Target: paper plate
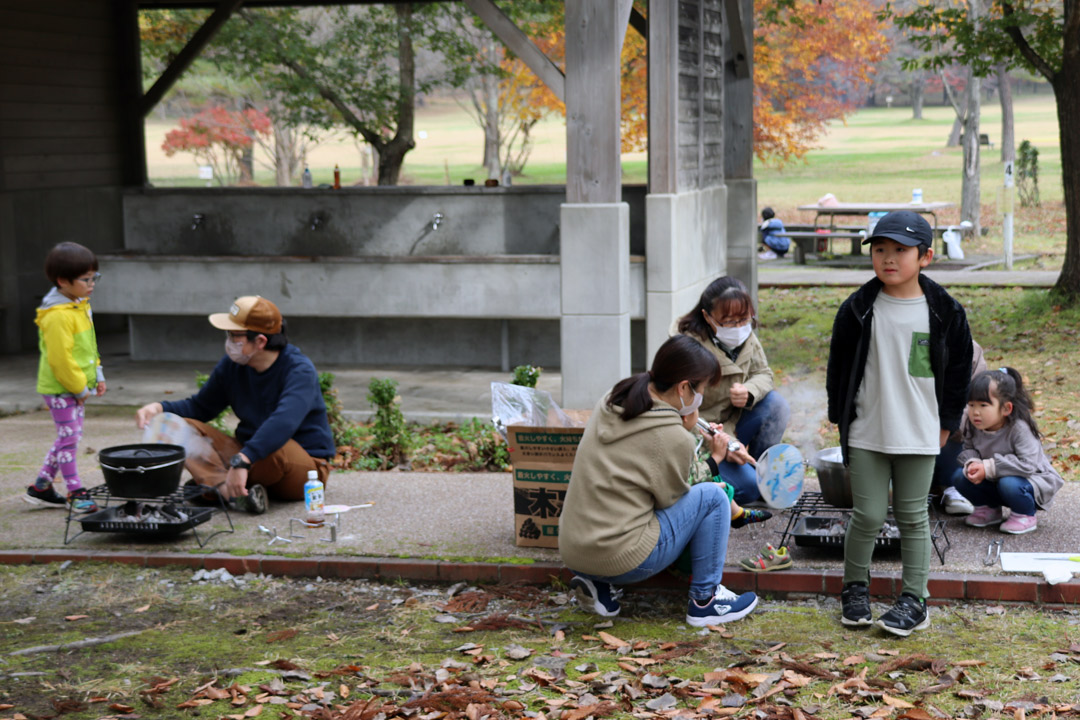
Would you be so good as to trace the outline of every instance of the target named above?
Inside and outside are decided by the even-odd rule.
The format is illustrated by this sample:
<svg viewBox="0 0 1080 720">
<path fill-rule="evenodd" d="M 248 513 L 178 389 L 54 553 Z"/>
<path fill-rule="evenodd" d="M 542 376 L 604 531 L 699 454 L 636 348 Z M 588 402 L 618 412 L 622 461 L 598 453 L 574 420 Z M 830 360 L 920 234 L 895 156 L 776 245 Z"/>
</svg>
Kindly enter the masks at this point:
<svg viewBox="0 0 1080 720">
<path fill-rule="evenodd" d="M 803 455 L 796 447 L 786 444 L 780 444 L 768 448 L 757 461 L 757 485 L 764 501 L 771 509 L 784 509 L 792 507 L 798 500 L 802 493 L 805 467 Z"/>
</svg>

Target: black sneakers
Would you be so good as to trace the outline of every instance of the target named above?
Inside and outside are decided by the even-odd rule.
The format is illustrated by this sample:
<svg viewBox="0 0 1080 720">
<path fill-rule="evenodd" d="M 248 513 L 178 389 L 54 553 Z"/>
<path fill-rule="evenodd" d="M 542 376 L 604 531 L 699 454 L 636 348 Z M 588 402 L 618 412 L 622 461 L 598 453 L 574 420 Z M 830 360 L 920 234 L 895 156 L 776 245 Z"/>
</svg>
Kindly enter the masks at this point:
<svg viewBox="0 0 1080 720">
<path fill-rule="evenodd" d="M 23 500 L 29 504 L 40 507 L 46 507 L 65 508 L 67 504 L 67 500 L 62 496 L 56 492 L 51 482 L 47 489 L 41 490 L 37 489 L 34 485 L 29 486 L 26 492 L 23 496 Z"/>
<path fill-rule="evenodd" d="M 870 595 L 868 585 L 859 581 L 845 584 L 841 593 L 842 615 L 841 622 L 848 626 L 869 626 L 873 623 L 870 605 Z"/>
<path fill-rule="evenodd" d="M 570 588 L 576 598 L 579 605 L 583 610 L 605 617 L 614 617 L 619 614 L 621 607 L 619 600 L 622 594 L 621 590 L 615 588 L 608 583 L 599 580 L 595 581 L 581 576 L 576 575 L 571 579 Z"/>
<path fill-rule="evenodd" d="M 903 637 L 910 635 L 913 631 L 927 629 L 930 625 L 929 616 L 925 601 L 907 593 L 902 593 L 892 608 L 879 618 L 876 624 L 888 632 Z"/>
<path fill-rule="evenodd" d="M 731 520 L 731 528 L 740 528 L 747 525 L 757 523 L 764 522 L 773 516 L 770 510 L 754 508 L 744 508 L 742 514 L 738 517 Z"/>
</svg>

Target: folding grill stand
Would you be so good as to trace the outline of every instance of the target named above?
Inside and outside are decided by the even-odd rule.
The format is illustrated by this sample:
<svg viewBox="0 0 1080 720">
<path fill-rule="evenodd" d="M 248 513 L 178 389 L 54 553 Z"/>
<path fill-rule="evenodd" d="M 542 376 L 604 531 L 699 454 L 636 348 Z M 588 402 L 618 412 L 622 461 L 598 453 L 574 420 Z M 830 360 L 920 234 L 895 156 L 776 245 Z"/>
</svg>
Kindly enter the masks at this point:
<svg viewBox="0 0 1080 720">
<path fill-rule="evenodd" d="M 200 548 L 218 534 L 235 532 L 227 502 L 216 488 L 196 485 L 184 485 L 171 494 L 146 498 L 133 498 L 113 495 L 106 484 L 87 489 L 87 493 L 100 508 L 96 513 L 80 517 L 73 517 L 73 509 L 69 504 L 65 527 L 64 545 L 68 544 L 86 532 L 109 532 L 151 536 L 176 535 L 191 529 Z M 188 515 L 188 519 L 172 523 L 161 523 L 107 519 L 94 520 L 94 516 L 107 510 L 113 500 L 145 502 L 159 504 L 172 503 Z M 208 521 L 218 509 L 224 514 L 230 528 L 217 530 L 204 537 L 197 531 L 197 526 Z M 217 507 L 193 507 L 185 503 L 210 491 L 216 495 Z M 73 520 L 82 524 L 82 530 L 70 536 L 70 527 Z"/>
<path fill-rule="evenodd" d="M 794 506 L 789 509 L 790 514 L 785 529 L 781 532 L 780 546 L 786 545 L 789 538 L 794 536 L 793 531 L 801 517 L 829 517 L 841 519 L 847 524 L 853 511 L 849 508 L 840 508 L 825 502 L 820 492 L 804 492 Z M 940 563 L 944 565 L 944 556 L 951 544 L 947 534 L 946 523 L 928 497 L 928 510 L 931 520 L 931 539 Z M 891 505 L 888 510 L 888 515 L 893 514 Z M 842 548 L 842 542 L 836 545 Z"/>
</svg>

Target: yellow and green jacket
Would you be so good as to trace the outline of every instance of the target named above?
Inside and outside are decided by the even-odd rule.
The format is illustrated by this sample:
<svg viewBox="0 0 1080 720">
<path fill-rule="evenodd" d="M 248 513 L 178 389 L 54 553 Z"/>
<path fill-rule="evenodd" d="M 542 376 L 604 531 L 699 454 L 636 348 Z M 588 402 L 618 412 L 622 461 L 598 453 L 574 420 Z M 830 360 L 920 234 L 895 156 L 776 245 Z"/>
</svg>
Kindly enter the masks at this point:
<svg viewBox="0 0 1080 720">
<path fill-rule="evenodd" d="M 37 393 L 53 395 L 67 393 L 82 398 L 88 396 L 97 383 L 104 381 L 96 340 L 89 299 L 71 300 L 54 287 L 46 296 L 36 313 L 35 323 L 39 329 L 39 344 L 40 356 L 37 386 Z"/>
</svg>

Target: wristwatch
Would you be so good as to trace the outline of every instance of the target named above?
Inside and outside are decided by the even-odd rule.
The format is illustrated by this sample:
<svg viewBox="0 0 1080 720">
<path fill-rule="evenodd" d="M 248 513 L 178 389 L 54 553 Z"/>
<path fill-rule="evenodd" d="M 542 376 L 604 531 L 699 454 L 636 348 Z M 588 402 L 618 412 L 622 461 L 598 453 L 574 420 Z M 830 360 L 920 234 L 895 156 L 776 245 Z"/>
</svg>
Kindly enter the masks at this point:
<svg viewBox="0 0 1080 720">
<path fill-rule="evenodd" d="M 727 451 L 731 453 L 736 453 L 740 451 L 742 446 L 740 442 L 736 440 L 730 440 L 727 446 Z"/>
<path fill-rule="evenodd" d="M 244 459 L 240 453 L 232 455 L 229 461 L 229 466 L 232 468 L 249 470 L 252 464 Z"/>
</svg>

